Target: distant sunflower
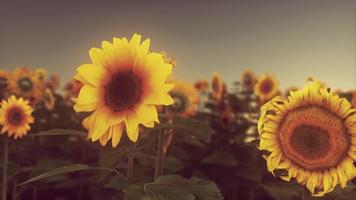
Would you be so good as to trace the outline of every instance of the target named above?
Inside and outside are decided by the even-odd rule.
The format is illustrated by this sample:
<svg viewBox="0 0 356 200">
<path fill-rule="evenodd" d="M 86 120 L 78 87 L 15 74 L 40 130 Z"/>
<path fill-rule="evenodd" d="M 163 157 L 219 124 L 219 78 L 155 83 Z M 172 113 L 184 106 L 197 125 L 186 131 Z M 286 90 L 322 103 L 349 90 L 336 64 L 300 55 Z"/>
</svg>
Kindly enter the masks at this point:
<svg viewBox="0 0 356 200">
<path fill-rule="evenodd" d="M 16 86 L 16 84 L 11 74 L 5 71 L 1 70 L 0 71 L 0 101 L 10 96 L 11 93 L 13 93 Z"/>
<path fill-rule="evenodd" d="M 174 82 L 174 88 L 170 91 L 170 95 L 171 95 L 174 101 L 174 104 L 168 107 L 169 112 L 185 116 L 190 116 L 195 115 L 199 99 L 197 91 L 193 86 L 187 83 L 179 81 L 175 81 L 177 82 Z"/>
<path fill-rule="evenodd" d="M 70 99 L 78 96 L 81 88 L 83 87 L 84 83 L 80 81 L 74 79 L 72 80 L 68 83 L 67 84 L 64 89 L 65 89 L 65 95 L 67 99 Z"/>
<path fill-rule="evenodd" d="M 33 105 L 40 101 L 43 95 L 43 84 L 38 78 L 36 74 L 32 71 L 26 68 L 21 67 L 23 68 L 17 68 L 14 72 L 14 78 L 16 82 L 16 87 L 15 94 L 24 98 L 28 100 L 29 100 L 30 104 Z"/>
<path fill-rule="evenodd" d="M 35 70 L 35 75 L 40 82 L 41 80 L 42 84 L 43 82 L 44 84 L 47 79 L 48 74 L 46 69 L 40 68 L 39 68 Z"/>
<path fill-rule="evenodd" d="M 34 119 L 31 114 L 33 110 L 26 99 L 25 101 L 22 97 L 18 99 L 13 95 L 7 99 L 2 101 L 0 109 L 0 124 L 2 125 L 1 134 L 7 133 L 9 137 L 14 137 L 15 139 L 22 138 L 30 129 L 30 124 L 34 122 Z"/>
<path fill-rule="evenodd" d="M 83 121 L 83 126 L 89 129 L 89 136 L 93 142 L 100 139 L 101 144 L 105 145 L 108 140 L 112 139 L 112 146 L 117 147 L 125 126 L 128 137 L 131 141 L 136 142 L 138 138 L 139 130 L 139 123 L 147 127 L 153 127 L 155 122 L 159 122 L 156 105 L 169 105 L 173 103 L 173 99 L 169 96 L 168 92 L 173 88 L 173 84 L 166 84 L 166 79 L 171 73 L 172 69 L 172 65 L 165 63 L 161 54 L 149 52 L 150 40 L 148 39 L 141 43 L 141 35 L 134 34 L 130 42 L 125 38 L 114 38 L 113 44 L 106 41 L 102 42 L 102 49 L 92 48 L 89 52 L 93 64 L 85 64 L 80 66 L 77 71 L 75 78 L 84 84 L 75 102 L 74 109 L 78 112 L 94 112 Z"/>
<path fill-rule="evenodd" d="M 272 174 L 276 170 L 286 170 L 287 174 L 276 174 L 283 179 L 289 181 L 294 177 L 298 183 L 306 186 L 314 196 L 322 196 L 326 193 L 331 192 L 340 182 L 342 187 L 345 187 L 346 183 L 355 176 L 355 168 L 354 163 L 356 159 L 356 109 L 352 109 L 350 103 L 345 99 L 340 97 L 318 82 L 313 81 L 303 89 L 295 92 L 291 92 L 290 96 L 286 100 L 281 97 L 276 97 L 261 108 L 261 116 L 258 122 L 258 131 L 260 135 L 260 142 L 259 149 L 271 152 L 266 157 L 268 169 Z"/>
<path fill-rule="evenodd" d="M 194 83 L 194 87 L 200 92 L 207 92 L 209 89 L 209 82 L 206 80 L 198 80 Z"/>
<path fill-rule="evenodd" d="M 52 90 L 52 91 L 56 91 L 59 88 L 60 84 L 60 77 L 56 74 L 52 74 L 54 75 L 51 75 L 48 81 L 46 86 Z"/>
<path fill-rule="evenodd" d="M 216 101 L 220 101 L 222 96 L 223 90 L 223 83 L 221 78 L 219 74 L 215 73 L 214 73 L 212 77 L 212 84 L 211 82 L 212 90 L 212 96 Z"/>
<path fill-rule="evenodd" d="M 43 100 L 44 106 L 47 110 L 52 111 L 54 109 L 55 105 L 56 101 L 55 103 L 55 98 L 51 89 L 47 88 L 44 91 L 44 95 Z"/>
<path fill-rule="evenodd" d="M 272 76 L 268 74 L 263 74 L 258 80 L 254 88 L 254 92 L 257 97 L 259 97 L 260 101 L 263 103 L 267 102 L 275 96 L 277 95 L 278 89 L 278 81 Z"/>
<path fill-rule="evenodd" d="M 250 70 L 245 70 L 242 75 L 241 78 L 242 84 L 245 90 L 252 91 L 253 91 L 255 85 L 257 81 L 257 80 L 256 76 L 254 72 Z"/>
</svg>

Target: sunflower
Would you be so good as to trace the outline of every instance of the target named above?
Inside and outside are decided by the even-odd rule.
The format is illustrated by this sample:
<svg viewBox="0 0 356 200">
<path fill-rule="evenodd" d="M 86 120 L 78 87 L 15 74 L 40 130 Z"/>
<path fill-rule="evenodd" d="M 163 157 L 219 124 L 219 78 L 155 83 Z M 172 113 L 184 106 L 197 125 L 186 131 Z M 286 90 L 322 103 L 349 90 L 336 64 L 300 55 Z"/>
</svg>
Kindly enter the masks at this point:
<svg viewBox="0 0 356 200">
<path fill-rule="evenodd" d="M 356 92 L 355 90 L 352 94 L 352 104 L 355 109 L 356 107 Z"/>
<path fill-rule="evenodd" d="M 55 103 L 55 98 L 51 89 L 47 88 L 44 91 L 44 95 L 43 100 L 44 106 L 47 110 L 52 111 L 54 109 L 55 105 L 56 101 Z"/>
<path fill-rule="evenodd" d="M 35 70 L 35 75 L 40 82 L 41 80 L 42 84 L 43 82 L 44 84 L 47 79 L 48 74 L 46 69 L 40 68 L 39 68 Z"/>
<path fill-rule="evenodd" d="M 257 97 L 259 98 L 261 103 L 264 103 L 270 100 L 275 96 L 277 95 L 278 89 L 278 81 L 272 76 L 268 74 L 263 74 L 258 80 L 254 88 L 254 92 Z"/>
<path fill-rule="evenodd" d="M 174 104 L 168 107 L 168 111 L 171 113 L 177 114 L 185 116 L 191 116 L 195 114 L 196 113 L 197 105 L 199 101 L 198 93 L 196 89 L 190 84 L 183 82 L 179 81 L 175 81 L 177 82 L 174 82 L 174 87 L 170 92 L 170 94 L 174 100 Z"/>
<path fill-rule="evenodd" d="M 242 84 L 244 89 L 248 91 L 253 91 L 255 85 L 257 81 L 257 80 L 256 76 L 254 72 L 250 70 L 245 70 L 242 75 L 241 78 Z"/>
<path fill-rule="evenodd" d="M 331 192 L 340 182 L 342 187 L 345 187 L 346 183 L 355 176 L 356 169 L 354 165 L 356 158 L 356 109 L 351 108 L 351 104 L 345 99 L 340 97 L 316 81 L 311 81 L 304 89 L 291 93 L 287 100 L 281 97 L 275 97 L 269 102 L 262 106 L 260 118 L 258 122 L 258 131 L 260 135 L 260 143 L 259 148 L 271 153 L 265 156 L 267 162 L 268 170 L 273 173 L 276 170 L 282 174 L 276 174 L 283 179 L 289 181 L 294 177 L 298 183 L 306 186 L 314 196 L 322 196 L 326 193 Z"/>
<path fill-rule="evenodd" d="M 15 94 L 24 98 L 28 100 L 29 100 L 30 104 L 33 105 L 40 101 L 43 95 L 43 84 L 38 78 L 38 77 L 35 72 L 32 71 L 26 68 L 20 67 L 22 68 L 17 68 L 14 72 L 14 78 L 16 82 L 16 87 Z"/>
<path fill-rule="evenodd" d="M 52 91 L 56 91 L 59 88 L 60 84 L 60 77 L 58 75 L 54 74 L 52 75 L 51 75 L 46 85 L 46 87 L 50 88 Z M 77 92 L 76 96 L 78 94 Z"/>
<path fill-rule="evenodd" d="M 0 101 L 10 96 L 11 92 L 12 94 L 16 86 L 15 82 L 11 74 L 5 71 L 1 70 L 0 71 Z"/>
<path fill-rule="evenodd" d="M 30 124 L 34 122 L 34 119 L 31 114 L 32 114 L 33 110 L 27 101 L 22 98 L 17 99 L 13 94 L 9 99 L 1 101 L 0 116 L 0 124 L 2 125 L 1 134 L 7 133 L 9 137 L 14 136 L 15 139 L 22 138 L 30 129 Z"/>
<path fill-rule="evenodd" d="M 194 83 L 194 87 L 200 92 L 207 92 L 209 89 L 209 82 L 205 80 L 198 80 Z"/>
<path fill-rule="evenodd" d="M 172 65 L 165 63 L 160 53 L 149 52 L 150 40 L 148 39 L 141 43 L 141 35 L 134 34 L 130 42 L 125 38 L 113 38 L 113 44 L 106 41 L 102 42 L 102 49 L 96 48 L 92 48 L 89 52 L 92 64 L 85 64 L 80 66 L 77 70 L 75 78 L 84 84 L 80 91 L 75 103 L 74 108 L 77 112 L 94 112 L 83 121 L 83 126 L 89 130 L 89 137 L 93 142 L 100 139 L 101 144 L 105 145 L 108 140 L 112 139 L 112 146 L 116 147 L 121 137 L 124 127 L 130 140 L 136 142 L 138 138 L 139 128 L 139 123 L 147 127 L 153 127 L 155 122 L 159 122 L 156 107 L 156 105 L 169 105 L 173 103 L 173 99 L 169 96 L 168 92 L 173 88 L 173 84 L 166 84 L 166 79 L 171 73 L 172 69 Z"/>
<path fill-rule="evenodd" d="M 212 89 L 213 93 L 212 91 L 212 96 L 214 100 L 219 101 L 220 101 L 222 96 L 223 90 L 223 83 L 221 78 L 219 74 L 215 73 L 214 73 L 212 77 L 212 84 L 211 82 Z"/>
</svg>

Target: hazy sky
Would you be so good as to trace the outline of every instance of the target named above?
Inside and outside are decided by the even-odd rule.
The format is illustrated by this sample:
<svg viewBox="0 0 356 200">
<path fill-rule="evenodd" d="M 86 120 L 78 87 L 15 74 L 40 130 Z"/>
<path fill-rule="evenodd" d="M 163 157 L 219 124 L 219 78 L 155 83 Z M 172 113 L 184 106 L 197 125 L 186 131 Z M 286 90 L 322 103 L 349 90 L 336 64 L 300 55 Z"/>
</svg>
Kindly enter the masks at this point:
<svg viewBox="0 0 356 200">
<path fill-rule="evenodd" d="M 277 76 L 283 88 L 293 85 L 301 86 L 307 77 L 312 76 L 318 77 L 334 88 L 356 88 L 356 0 L 282 0 L 278 1 L 264 0 L 226 1 L 222 0 L 206 1 L 201 0 L 151 1 L 65 1 L 23 1 L 23 3 L 1 0 L 0 64 L 1 68 L 12 69 L 17 66 L 45 67 L 52 73 L 59 73 L 64 83 L 74 74 L 78 65 L 89 62 L 88 50 L 92 47 L 98 47 L 102 40 L 110 40 L 114 37 L 130 37 L 135 32 L 143 34 L 143 38 L 151 38 L 151 49 L 155 51 L 164 50 L 179 62 L 174 74 L 178 78 L 192 82 L 200 77 L 209 79 L 214 70 L 220 73 L 228 83 L 239 79 L 242 71 L 246 68 L 251 68 L 258 73 L 268 72 Z"/>
</svg>

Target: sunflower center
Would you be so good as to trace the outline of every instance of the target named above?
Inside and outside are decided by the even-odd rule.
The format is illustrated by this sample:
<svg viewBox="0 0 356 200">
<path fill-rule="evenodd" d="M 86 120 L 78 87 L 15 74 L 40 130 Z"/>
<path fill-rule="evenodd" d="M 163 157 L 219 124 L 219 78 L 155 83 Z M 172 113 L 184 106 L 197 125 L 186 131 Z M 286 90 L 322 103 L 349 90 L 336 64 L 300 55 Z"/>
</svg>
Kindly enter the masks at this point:
<svg viewBox="0 0 356 200">
<path fill-rule="evenodd" d="M 117 112 L 132 109 L 136 104 L 140 102 L 142 95 L 142 81 L 140 77 L 136 75 L 133 71 L 129 70 L 123 71 L 118 72 L 112 76 L 110 81 L 106 84 L 105 89 L 105 102 L 107 106 L 111 108 L 115 112 Z"/>
<path fill-rule="evenodd" d="M 176 92 L 170 92 L 170 94 L 174 101 L 174 104 L 171 105 L 167 108 L 173 112 L 178 113 L 183 113 L 188 107 L 189 102 L 188 98 L 180 93 Z"/>
<path fill-rule="evenodd" d="M 318 157 L 322 157 L 326 155 L 328 152 L 330 144 L 329 140 L 329 136 L 326 131 L 316 127 L 306 125 L 302 125 L 302 126 L 296 128 L 291 136 L 291 144 L 294 149 L 301 154 L 303 154 L 306 158 L 311 159 L 317 159 Z"/>
<path fill-rule="evenodd" d="M 8 122 L 13 125 L 16 126 L 20 125 L 21 123 L 22 125 L 22 122 L 24 118 L 24 117 L 23 113 L 21 109 L 17 107 L 13 107 L 9 112 L 7 116 Z"/>
<path fill-rule="evenodd" d="M 350 139 L 347 134 L 345 126 L 342 119 L 324 108 L 316 106 L 306 106 L 289 112 L 280 123 L 279 139 L 284 153 L 286 157 L 296 164 L 305 169 L 312 170 L 321 170 L 337 166 L 345 156 L 349 147 Z"/>
<path fill-rule="evenodd" d="M 260 89 L 262 93 L 267 94 L 271 92 L 273 88 L 273 83 L 270 79 L 266 79 L 265 82 L 264 80 L 260 86 Z"/>
<path fill-rule="evenodd" d="M 32 90 L 33 88 L 33 83 L 29 77 L 22 77 L 24 78 L 20 78 L 18 81 L 18 84 L 20 88 L 23 92 L 27 92 Z"/>
<path fill-rule="evenodd" d="M 7 79 L 2 77 L 0 77 L 0 90 L 1 90 L 5 89 L 8 85 Z"/>
</svg>

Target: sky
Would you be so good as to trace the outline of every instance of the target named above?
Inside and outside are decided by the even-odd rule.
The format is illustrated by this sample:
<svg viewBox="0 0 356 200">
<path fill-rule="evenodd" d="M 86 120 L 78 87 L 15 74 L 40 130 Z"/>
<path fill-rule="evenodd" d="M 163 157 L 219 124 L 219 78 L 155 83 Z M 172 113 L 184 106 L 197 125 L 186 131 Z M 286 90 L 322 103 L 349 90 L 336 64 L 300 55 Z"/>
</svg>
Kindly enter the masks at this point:
<svg viewBox="0 0 356 200">
<path fill-rule="evenodd" d="M 19 2 L 1 0 L 0 27 L 0 69 L 11 70 L 18 66 L 39 67 L 45 68 L 51 73 L 60 74 L 63 83 L 71 79 L 79 65 L 91 62 L 87 51 L 92 47 L 100 47 L 101 41 L 105 40 L 112 41 L 113 37 L 131 37 L 133 33 L 140 33 L 144 38 L 151 38 L 151 50 L 159 52 L 164 51 L 177 60 L 178 64 L 173 74 L 177 79 L 193 82 L 198 79 L 210 79 L 213 72 L 218 72 L 228 84 L 240 79 L 241 73 L 246 69 L 252 69 L 259 75 L 266 73 L 274 74 L 279 81 L 282 88 L 293 86 L 303 86 L 307 77 L 315 77 L 324 81 L 332 88 L 341 88 L 345 90 L 356 88 L 356 0 L 244 0 L 240 1 L 226 0 L 210 0 L 122 1 L 118 0 L 104 1 L 50 1 L 36 0 Z"/>
</svg>

